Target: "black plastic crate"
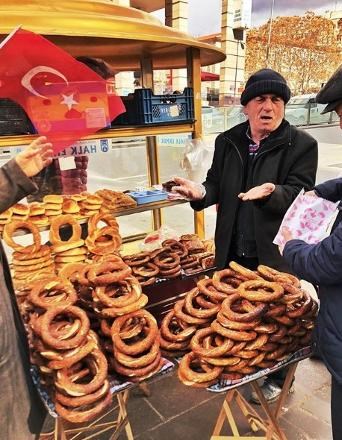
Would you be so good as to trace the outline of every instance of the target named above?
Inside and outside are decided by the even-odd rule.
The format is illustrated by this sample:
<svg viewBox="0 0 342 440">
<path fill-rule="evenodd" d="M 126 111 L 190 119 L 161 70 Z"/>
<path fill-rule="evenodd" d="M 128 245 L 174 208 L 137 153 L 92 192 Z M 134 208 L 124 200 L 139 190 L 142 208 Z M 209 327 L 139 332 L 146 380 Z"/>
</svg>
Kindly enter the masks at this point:
<svg viewBox="0 0 342 440">
<path fill-rule="evenodd" d="M 31 121 L 22 107 L 15 102 L 9 99 L 0 99 L 0 135 L 13 135 L 28 134 L 32 134 L 37 133 Z"/>
<path fill-rule="evenodd" d="M 126 108 L 126 112 L 119 116 L 112 122 L 111 126 L 124 125 L 133 125 L 162 124 L 175 122 L 186 121 L 190 122 L 194 121 L 193 89 L 186 87 L 182 94 L 158 95 L 154 95 L 151 89 L 136 89 L 134 93 L 128 96 L 121 97 Z"/>
</svg>

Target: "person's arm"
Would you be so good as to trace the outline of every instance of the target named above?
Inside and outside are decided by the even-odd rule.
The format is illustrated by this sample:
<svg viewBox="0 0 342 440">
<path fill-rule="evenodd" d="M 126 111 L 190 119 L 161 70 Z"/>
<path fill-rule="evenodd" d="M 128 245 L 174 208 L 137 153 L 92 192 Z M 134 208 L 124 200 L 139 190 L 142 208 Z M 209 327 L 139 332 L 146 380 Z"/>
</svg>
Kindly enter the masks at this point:
<svg viewBox="0 0 342 440">
<path fill-rule="evenodd" d="M 335 178 L 337 179 L 332 179 L 325 182 L 321 184 L 315 186 L 314 191 L 317 196 L 321 197 L 330 201 L 335 202 L 342 200 L 342 178 Z"/>
<path fill-rule="evenodd" d="M 4 211 L 13 205 L 27 195 L 37 189 L 36 185 L 29 178 L 36 174 L 47 165 L 51 162 L 53 153 L 51 144 L 46 142 L 46 137 L 39 137 L 28 146 L 13 159 L 0 168 L 0 212 Z"/>
<path fill-rule="evenodd" d="M 300 240 L 291 240 L 287 242 L 282 253 L 284 258 L 296 275 L 314 284 L 326 284 L 326 285 L 342 283 L 342 225 L 340 224 L 331 235 L 317 244 L 308 244 Z"/>
</svg>

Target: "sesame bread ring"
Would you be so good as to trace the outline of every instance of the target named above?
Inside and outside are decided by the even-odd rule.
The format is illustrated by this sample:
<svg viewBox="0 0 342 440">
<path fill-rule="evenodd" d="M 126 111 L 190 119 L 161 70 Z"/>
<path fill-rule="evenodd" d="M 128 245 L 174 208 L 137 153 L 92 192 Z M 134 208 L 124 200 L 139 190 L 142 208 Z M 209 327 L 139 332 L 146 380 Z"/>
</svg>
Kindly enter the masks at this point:
<svg viewBox="0 0 342 440">
<path fill-rule="evenodd" d="M 65 244 L 63 244 L 53 245 L 53 250 L 55 253 L 64 252 L 68 250 L 74 249 L 77 248 L 84 246 L 84 240 L 82 239 L 81 239 L 74 241 L 70 240 L 66 242 L 61 242 Z"/>
<path fill-rule="evenodd" d="M 237 290 L 241 297 L 248 299 L 249 301 L 272 302 L 278 300 L 282 297 L 284 293 L 284 289 L 281 285 L 277 283 L 260 280 L 252 280 L 241 283 Z"/>
<path fill-rule="evenodd" d="M 94 231 L 99 229 L 98 224 L 101 222 L 105 223 L 108 226 L 110 226 L 118 231 L 119 227 L 116 218 L 114 217 L 110 214 L 101 213 L 97 213 L 90 217 L 88 221 L 88 235 L 92 235 Z"/>
<path fill-rule="evenodd" d="M 239 264 L 233 261 L 232 260 L 229 264 L 229 267 L 234 270 L 234 271 L 240 275 L 241 275 L 247 280 L 258 280 L 256 279 L 262 280 L 262 278 L 258 274 L 251 270 L 246 268 Z"/>
<path fill-rule="evenodd" d="M 51 255 L 51 249 L 50 247 L 46 245 L 42 245 L 38 250 L 32 253 L 25 253 L 19 252 L 17 251 L 12 253 L 12 258 L 16 260 L 21 261 L 36 259 Z"/>
<path fill-rule="evenodd" d="M 75 397 L 84 396 L 93 392 L 99 389 L 107 379 L 108 369 L 108 363 L 103 353 L 98 349 L 94 349 L 89 355 L 82 359 L 82 363 L 86 363 L 89 367 L 91 374 L 88 382 L 78 383 L 69 377 L 70 369 L 66 368 L 57 371 L 57 379 L 55 383 L 56 387 L 60 390 L 64 390 L 68 394 Z"/>
<path fill-rule="evenodd" d="M 106 286 L 97 286 L 95 289 L 95 294 L 98 299 L 107 307 L 124 307 L 137 301 L 140 297 L 142 293 L 140 285 L 138 281 L 133 277 L 127 277 L 122 281 L 114 284 L 110 284 Z"/>
<path fill-rule="evenodd" d="M 123 340 L 135 338 L 135 337 L 140 335 L 144 330 L 145 332 L 145 320 L 141 322 L 135 318 L 133 318 L 133 319 L 126 322 L 120 333 L 120 336 Z M 109 333 L 110 338 L 111 336 L 111 328 L 110 326 Z"/>
<path fill-rule="evenodd" d="M 80 225 L 71 214 L 65 214 L 67 215 L 62 215 L 55 218 L 51 221 L 51 226 L 49 234 L 49 239 L 52 244 L 57 246 L 65 244 L 68 242 L 74 242 L 80 240 L 82 231 Z M 72 230 L 72 234 L 70 238 L 66 241 L 61 239 L 60 234 L 60 226 L 70 226 Z"/>
<path fill-rule="evenodd" d="M 197 267 L 199 263 L 197 258 L 194 256 L 190 255 L 186 257 L 181 259 L 180 262 L 182 269 L 189 269 Z"/>
<path fill-rule="evenodd" d="M 121 375 L 126 376 L 130 378 L 139 377 L 143 377 L 145 376 L 156 369 L 160 365 L 161 355 L 159 352 L 158 354 L 152 363 L 144 367 L 136 368 L 132 368 L 126 367 L 119 363 L 114 357 L 113 362 L 113 363 L 115 371 Z"/>
<path fill-rule="evenodd" d="M 139 281 L 139 282 L 142 287 L 145 286 L 151 285 L 155 283 L 157 279 L 156 277 L 146 278 L 145 280 L 142 276 Z"/>
<path fill-rule="evenodd" d="M 287 308 L 287 315 L 291 318 L 299 318 L 306 314 L 311 309 L 313 301 L 310 295 L 305 292 L 304 293 L 304 299 L 295 304 L 288 305 Z"/>
<path fill-rule="evenodd" d="M 208 299 L 202 294 L 201 293 L 195 297 L 195 301 L 197 305 L 201 308 L 207 309 L 211 309 L 214 306 L 218 304 L 218 301 L 211 300 L 210 298 Z"/>
<path fill-rule="evenodd" d="M 159 273 L 159 278 L 165 278 L 170 279 L 175 278 L 181 275 L 181 266 L 179 265 L 175 267 L 167 270 L 161 269 Z"/>
<path fill-rule="evenodd" d="M 124 307 L 119 307 L 103 308 L 101 311 L 101 315 L 104 317 L 116 317 L 124 315 L 128 313 L 134 312 L 143 308 L 147 304 L 148 300 L 148 299 L 147 295 L 143 294 L 142 294 L 139 299 L 135 302 Z"/>
<path fill-rule="evenodd" d="M 58 256 L 61 257 L 68 257 L 72 256 L 83 255 L 87 254 L 87 248 L 84 246 L 80 246 L 82 247 L 79 247 L 67 250 L 62 252 L 58 252 Z"/>
<path fill-rule="evenodd" d="M 140 266 L 144 265 L 149 262 L 151 258 L 149 253 L 147 252 L 143 252 L 135 254 L 129 255 L 123 257 L 124 262 L 130 266 L 131 267 Z"/>
<path fill-rule="evenodd" d="M 207 382 L 203 382 L 199 383 L 188 379 L 184 376 L 180 370 L 178 368 L 178 370 L 177 374 L 179 379 L 184 385 L 189 386 L 196 388 L 207 388 L 216 383 L 218 379 L 215 379 Z"/>
<path fill-rule="evenodd" d="M 152 277 L 156 276 L 159 272 L 159 270 L 158 266 L 150 262 L 148 262 L 140 266 L 133 266 L 132 271 L 133 269 L 133 274 L 138 275 L 144 277 Z"/>
<path fill-rule="evenodd" d="M 85 242 L 87 247 L 90 252 L 94 254 L 99 255 L 113 254 L 118 250 L 121 245 L 122 241 L 120 236 L 117 230 L 109 226 L 107 226 L 100 229 L 95 230 L 92 235 L 88 235 Z M 98 241 L 103 239 L 107 239 L 104 241 Z"/>
<path fill-rule="evenodd" d="M 225 299 L 227 298 L 227 294 L 217 290 L 213 283 L 213 280 L 209 278 L 205 278 L 197 282 L 197 286 L 201 292 L 212 300 L 221 302 Z"/>
<path fill-rule="evenodd" d="M 235 272 L 232 270 L 228 268 L 229 269 L 225 269 L 218 271 L 215 272 L 212 277 L 213 285 L 217 290 L 225 293 L 229 295 L 236 292 L 236 287 L 238 287 L 231 284 L 231 280 L 234 276 Z M 237 283 L 240 284 L 240 281 Z"/>
<path fill-rule="evenodd" d="M 283 272 L 277 271 L 277 270 L 267 266 L 263 265 L 258 265 L 257 269 L 261 276 L 265 279 L 271 281 L 290 284 L 296 287 L 300 287 L 300 280 L 296 277 L 294 275 Z"/>
<path fill-rule="evenodd" d="M 138 368 L 145 367 L 151 364 L 157 357 L 160 353 L 160 347 L 159 338 L 155 338 L 152 345 L 146 350 L 144 354 L 140 351 L 139 356 L 133 356 L 120 352 L 114 344 L 114 355 L 117 361 L 122 365 L 129 368 Z"/>
<path fill-rule="evenodd" d="M 260 334 L 255 340 L 250 342 L 245 346 L 245 350 L 258 350 L 262 347 L 268 342 L 269 336 L 266 334 Z"/>
<path fill-rule="evenodd" d="M 59 272 L 59 277 L 69 281 L 73 283 L 79 279 L 81 270 L 88 266 L 86 263 L 80 262 L 76 262 L 78 263 L 71 263 L 64 266 L 63 267 Z"/>
<path fill-rule="evenodd" d="M 193 336 L 197 329 L 197 327 L 193 325 L 192 326 L 188 324 L 184 325 L 184 329 L 180 325 L 179 320 L 176 316 L 174 310 L 170 310 L 164 317 L 161 323 L 160 328 L 160 332 L 163 337 L 167 340 L 173 342 L 182 342 L 187 341 Z"/>
<path fill-rule="evenodd" d="M 56 306 L 66 306 L 74 304 L 77 300 L 77 296 L 76 292 L 72 286 L 69 282 L 62 282 L 59 278 L 55 277 L 48 279 L 44 279 L 37 282 L 33 284 L 31 291 L 28 298 L 31 303 L 40 308 L 45 309 L 49 309 Z"/>
<path fill-rule="evenodd" d="M 215 320 L 211 324 L 211 328 L 216 332 L 223 336 L 231 339 L 235 341 L 250 341 L 256 339 L 257 335 L 258 334 L 254 331 L 241 331 L 231 330 L 222 326 L 219 322 Z"/>
<path fill-rule="evenodd" d="M 210 335 L 214 335 L 215 331 L 209 327 L 210 328 L 206 328 L 198 330 L 192 338 L 190 345 L 191 348 L 197 355 L 205 357 L 217 357 L 225 355 L 234 345 L 233 341 L 226 338 L 223 340 L 222 344 L 216 347 L 208 348 L 209 349 L 204 348 L 203 343 L 203 339 Z"/>
<path fill-rule="evenodd" d="M 78 307 L 72 306 L 57 306 L 46 311 L 41 320 L 42 338 L 44 342 L 54 348 L 59 349 L 69 349 L 74 348 L 80 345 L 85 339 L 89 331 L 90 327 L 90 323 L 88 318 L 86 314 L 83 310 Z M 79 332 L 73 337 L 69 339 L 63 340 L 59 340 L 52 336 L 50 332 L 50 326 L 57 317 L 60 319 L 62 316 L 66 316 L 70 319 L 79 319 L 81 322 L 81 328 Z"/>
<path fill-rule="evenodd" d="M 293 319 L 286 315 L 282 315 L 284 316 L 277 316 L 273 318 L 273 319 L 279 323 L 284 325 L 288 327 L 290 327 L 294 326 L 296 322 L 295 319 Z"/>
<path fill-rule="evenodd" d="M 192 316 L 209 319 L 215 317 L 220 309 L 220 305 L 216 304 L 212 304 L 212 308 L 199 309 L 194 306 L 195 298 L 201 294 L 198 288 L 196 287 L 190 291 L 186 294 L 185 299 L 184 306 L 185 312 Z"/>
<path fill-rule="evenodd" d="M 173 239 L 167 239 L 162 242 L 162 247 L 170 247 L 172 251 L 173 252 L 177 254 L 181 259 L 187 256 L 188 255 L 188 251 L 184 245 L 178 241 Z"/>
<path fill-rule="evenodd" d="M 63 351 L 62 359 L 58 359 L 49 361 L 47 365 L 49 369 L 50 368 L 54 370 L 58 370 L 64 368 L 68 368 L 80 361 L 85 357 L 91 353 L 97 346 L 96 340 L 89 335 L 86 340 L 81 346 L 71 350 L 67 351 L 68 352 Z"/>
<path fill-rule="evenodd" d="M 169 356 L 173 354 L 169 352 L 178 352 L 188 350 L 190 342 L 189 340 L 181 341 L 183 342 L 178 342 L 170 341 L 166 339 L 161 335 L 160 336 L 160 346 L 162 350 L 163 351 L 167 351 Z"/>
<path fill-rule="evenodd" d="M 233 330 L 252 330 L 256 328 L 260 323 L 260 320 L 257 319 L 253 321 L 247 322 L 243 322 L 233 321 L 229 319 L 220 311 L 217 315 L 217 320 L 221 326 Z"/>
<path fill-rule="evenodd" d="M 55 262 L 58 263 L 71 263 L 84 262 L 86 258 L 86 255 L 82 254 L 83 255 L 65 256 L 60 256 L 60 254 L 57 254 L 54 259 Z"/>
<path fill-rule="evenodd" d="M 235 293 L 237 294 L 232 294 L 222 302 L 221 311 L 229 320 L 240 322 L 249 322 L 254 321 L 261 318 L 268 309 L 268 305 L 264 303 L 261 303 L 258 305 L 253 306 L 252 310 L 243 313 L 235 312 L 232 310 L 234 303 L 240 300 L 240 293 Z"/>
<path fill-rule="evenodd" d="M 76 408 L 76 413 L 79 407 L 93 403 L 97 402 L 107 394 L 109 390 L 110 386 L 109 382 L 107 379 L 100 388 L 93 393 L 78 397 L 70 397 L 58 391 L 55 394 L 56 401 L 65 406 L 73 408 Z"/>
<path fill-rule="evenodd" d="M 39 258 L 35 258 L 33 257 L 29 259 L 25 260 L 18 260 L 14 258 L 13 257 L 12 262 L 13 266 L 20 266 L 24 267 L 42 263 L 49 261 L 51 261 L 52 255 L 51 257 L 51 253 Z"/>
<path fill-rule="evenodd" d="M 179 379 L 183 382 L 182 378 L 184 378 L 188 381 L 193 382 L 198 384 L 211 382 L 212 381 L 218 379 L 224 368 L 215 366 L 210 368 L 207 363 L 206 368 L 207 372 L 203 368 L 204 366 L 202 365 L 202 371 L 199 372 L 194 370 L 193 364 L 201 366 L 198 355 L 194 352 L 190 352 L 183 357 L 180 362 L 178 370 L 180 374 Z"/>
<path fill-rule="evenodd" d="M 39 229 L 32 222 L 28 221 L 14 221 L 5 225 L 3 232 L 3 238 L 6 244 L 13 249 L 18 252 L 25 254 L 31 254 L 40 250 L 41 246 L 41 241 Z M 27 231 L 32 234 L 33 238 L 33 244 L 28 246 L 24 246 L 17 243 L 13 240 L 13 233 L 20 229 Z"/>
<path fill-rule="evenodd" d="M 210 321 L 206 318 L 200 318 L 192 316 L 184 312 L 184 304 L 185 300 L 183 299 L 184 300 L 180 300 L 175 303 L 174 308 L 175 314 L 178 319 L 191 325 L 197 325 L 206 324 Z"/>
<path fill-rule="evenodd" d="M 174 268 L 179 266 L 180 262 L 180 257 L 175 253 L 171 252 L 166 255 L 160 254 L 153 259 L 154 264 L 156 264 L 159 268 L 167 271 Z"/>
<path fill-rule="evenodd" d="M 54 266 L 54 262 L 51 257 L 50 258 L 44 261 L 37 263 L 29 265 L 24 266 L 13 263 L 15 272 L 17 273 L 20 272 L 26 273 L 33 272 L 46 268 L 51 268 L 51 266 Z"/>
<path fill-rule="evenodd" d="M 88 278 L 90 282 L 97 286 L 105 286 L 112 283 L 118 282 L 123 280 L 131 274 L 131 268 L 122 262 L 112 262 L 108 261 L 91 266 L 88 273 Z"/>
</svg>

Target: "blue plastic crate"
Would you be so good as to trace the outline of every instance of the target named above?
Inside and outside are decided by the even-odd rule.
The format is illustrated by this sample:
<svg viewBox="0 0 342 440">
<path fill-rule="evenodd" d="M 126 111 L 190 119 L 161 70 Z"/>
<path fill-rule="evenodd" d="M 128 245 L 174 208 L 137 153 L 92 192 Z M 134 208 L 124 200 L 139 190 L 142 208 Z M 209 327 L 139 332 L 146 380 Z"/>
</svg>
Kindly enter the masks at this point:
<svg viewBox="0 0 342 440">
<path fill-rule="evenodd" d="M 151 89 L 136 89 L 134 93 L 126 97 L 121 97 L 126 108 L 126 112 L 117 117 L 112 123 L 112 126 L 121 125 L 138 125 L 179 122 L 181 121 L 194 122 L 193 88 L 186 87 L 182 94 L 160 95 L 154 95 Z"/>
<path fill-rule="evenodd" d="M 137 203 L 138 205 L 141 204 L 149 203 L 163 200 L 167 199 L 167 192 L 163 190 L 147 190 L 145 191 L 133 191 L 128 193 L 128 195 L 132 197 Z"/>
</svg>

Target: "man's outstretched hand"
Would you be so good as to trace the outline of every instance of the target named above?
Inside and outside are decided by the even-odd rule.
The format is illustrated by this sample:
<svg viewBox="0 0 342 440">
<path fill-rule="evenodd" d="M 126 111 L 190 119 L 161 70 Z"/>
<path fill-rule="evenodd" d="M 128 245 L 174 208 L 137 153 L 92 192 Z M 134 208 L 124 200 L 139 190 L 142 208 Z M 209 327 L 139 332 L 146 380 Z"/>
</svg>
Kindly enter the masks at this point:
<svg viewBox="0 0 342 440">
<path fill-rule="evenodd" d="M 205 194 L 205 189 L 203 185 L 184 178 L 179 177 L 175 177 L 172 179 L 177 185 L 172 187 L 172 192 L 178 193 L 185 198 L 191 201 L 200 200 L 204 198 Z"/>
</svg>

